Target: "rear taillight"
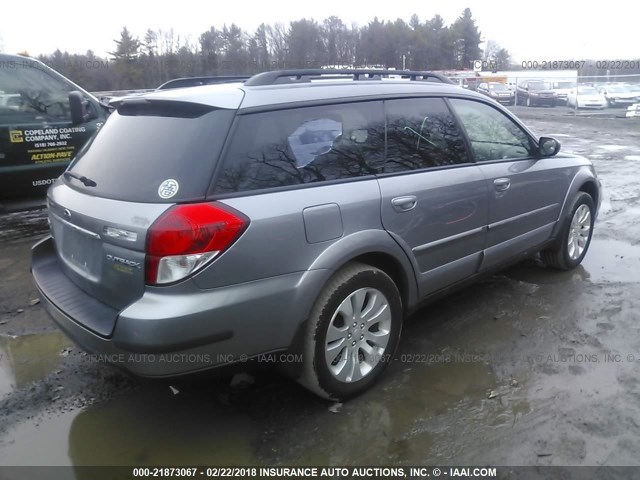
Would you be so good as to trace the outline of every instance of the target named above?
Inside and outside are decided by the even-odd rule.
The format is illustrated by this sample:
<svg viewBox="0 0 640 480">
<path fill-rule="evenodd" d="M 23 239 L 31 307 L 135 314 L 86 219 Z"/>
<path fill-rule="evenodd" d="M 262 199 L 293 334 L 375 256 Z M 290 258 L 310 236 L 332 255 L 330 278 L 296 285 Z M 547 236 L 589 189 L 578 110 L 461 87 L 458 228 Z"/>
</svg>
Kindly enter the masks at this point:
<svg viewBox="0 0 640 480">
<path fill-rule="evenodd" d="M 146 241 L 146 263 L 145 272 L 146 284 L 157 285 L 175 282 L 193 274 L 231 245 L 248 226 L 249 220 L 240 213 L 220 204 L 208 203 L 177 205 L 172 207 L 156 220 L 148 231 Z"/>
</svg>

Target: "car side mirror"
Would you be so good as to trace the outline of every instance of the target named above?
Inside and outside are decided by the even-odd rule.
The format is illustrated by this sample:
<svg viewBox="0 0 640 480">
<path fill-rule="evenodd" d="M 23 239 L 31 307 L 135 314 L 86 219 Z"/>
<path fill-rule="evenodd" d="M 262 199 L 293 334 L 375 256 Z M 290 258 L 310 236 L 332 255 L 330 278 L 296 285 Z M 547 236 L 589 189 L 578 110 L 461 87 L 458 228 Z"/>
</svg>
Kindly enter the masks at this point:
<svg viewBox="0 0 640 480">
<path fill-rule="evenodd" d="M 550 157 L 556 155 L 559 151 L 561 146 L 559 142 L 555 138 L 549 137 L 541 137 L 538 142 L 539 148 L 538 148 L 540 156 L 545 157 Z"/>
<path fill-rule="evenodd" d="M 87 122 L 98 117 L 95 107 L 87 100 L 86 100 L 81 92 L 77 91 L 71 91 L 68 96 L 72 123 L 75 125 Z"/>
</svg>

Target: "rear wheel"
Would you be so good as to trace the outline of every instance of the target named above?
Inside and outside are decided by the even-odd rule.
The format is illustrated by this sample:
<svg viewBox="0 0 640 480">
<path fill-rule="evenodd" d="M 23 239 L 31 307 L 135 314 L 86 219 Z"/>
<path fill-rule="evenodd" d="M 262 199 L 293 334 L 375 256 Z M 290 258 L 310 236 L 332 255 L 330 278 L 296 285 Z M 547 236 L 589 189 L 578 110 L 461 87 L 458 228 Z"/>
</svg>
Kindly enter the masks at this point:
<svg viewBox="0 0 640 480">
<path fill-rule="evenodd" d="M 581 263 L 589 247 L 592 235 L 595 211 L 595 206 L 592 197 L 588 194 L 584 192 L 579 192 L 575 198 L 571 208 L 569 216 L 565 218 L 556 246 L 541 252 L 542 259 L 546 265 L 557 269 L 568 270 L 574 268 Z"/>
<path fill-rule="evenodd" d="M 402 325 L 402 306 L 398 288 L 390 277 L 377 268 L 352 262 L 335 274 L 318 298 L 309 318 L 304 339 L 303 362 L 303 372 L 298 382 L 323 398 L 340 400 L 352 397 L 364 391 L 376 382 L 388 364 L 397 346 Z"/>
</svg>

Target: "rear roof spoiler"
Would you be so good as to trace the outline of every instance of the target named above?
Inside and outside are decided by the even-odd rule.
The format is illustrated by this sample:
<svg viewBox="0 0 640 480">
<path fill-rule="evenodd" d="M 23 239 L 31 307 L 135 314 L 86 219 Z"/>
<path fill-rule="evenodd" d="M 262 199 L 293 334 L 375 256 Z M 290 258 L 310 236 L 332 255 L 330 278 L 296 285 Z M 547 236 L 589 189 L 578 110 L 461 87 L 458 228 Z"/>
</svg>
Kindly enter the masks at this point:
<svg viewBox="0 0 640 480">
<path fill-rule="evenodd" d="M 202 76 L 198 77 L 187 77 L 172 79 L 159 86 L 156 90 L 165 90 L 179 88 L 183 88 L 206 85 L 225 83 L 230 83 L 243 82 L 252 77 L 249 76 Z"/>
</svg>

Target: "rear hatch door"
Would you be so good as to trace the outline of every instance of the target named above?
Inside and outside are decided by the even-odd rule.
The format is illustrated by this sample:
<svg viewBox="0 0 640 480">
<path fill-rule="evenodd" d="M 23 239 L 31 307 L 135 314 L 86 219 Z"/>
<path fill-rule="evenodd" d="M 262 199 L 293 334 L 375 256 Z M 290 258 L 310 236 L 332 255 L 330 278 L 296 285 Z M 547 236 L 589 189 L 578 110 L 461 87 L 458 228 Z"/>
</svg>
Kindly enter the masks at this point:
<svg viewBox="0 0 640 480">
<path fill-rule="evenodd" d="M 176 203 L 204 201 L 218 156 L 236 110 L 176 101 L 150 101 L 140 99 L 129 104 L 125 102 L 109 118 L 91 144 L 80 153 L 70 167 L 49 191 L 50 221 L 57 254 L 66 276 L 77 286 L 89 295 L 115 309 L 122 309 L 140 297 L 145 289 L 145 243 L 148 229 L 163 212 Z"/>
</svg>

